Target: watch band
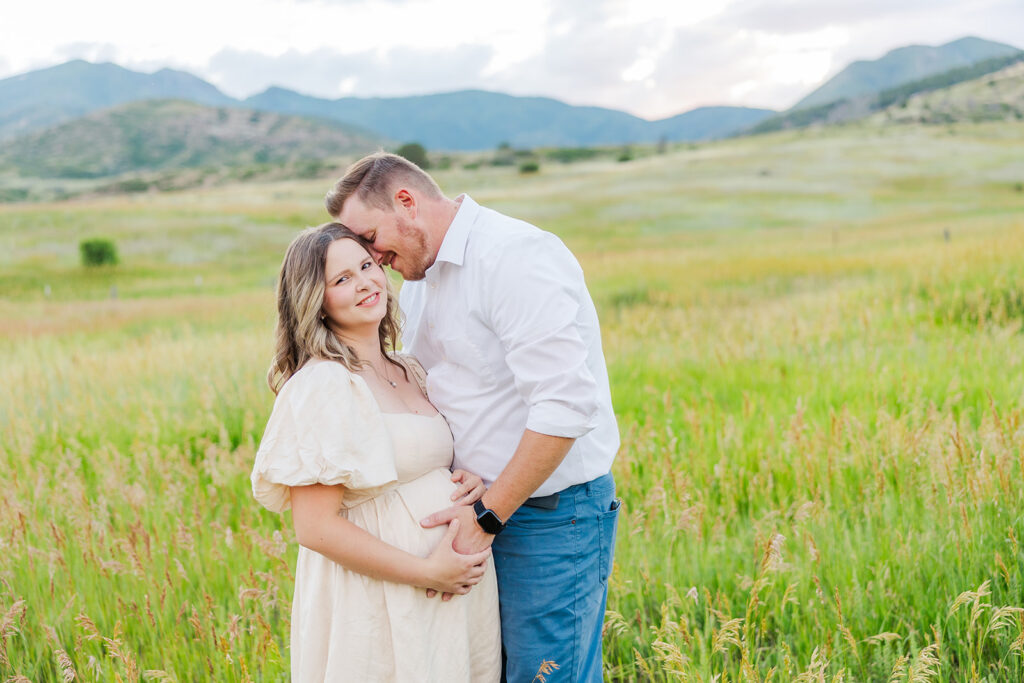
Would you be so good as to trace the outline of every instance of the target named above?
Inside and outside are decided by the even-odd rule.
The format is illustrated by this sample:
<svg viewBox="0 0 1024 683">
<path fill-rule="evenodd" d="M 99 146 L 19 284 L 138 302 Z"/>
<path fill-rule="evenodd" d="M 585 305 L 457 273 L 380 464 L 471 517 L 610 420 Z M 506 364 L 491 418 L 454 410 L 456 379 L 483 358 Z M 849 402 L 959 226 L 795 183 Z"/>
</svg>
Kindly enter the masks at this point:
<svg viewBox="0 0 1024 683">
<path fill-rule="evenodd" d="M 476 520 L 478 524 L 484 532 L 494 535 L 499 534 L 505 527 L 505 525 L 493 510 L 486 508 L 481 499 L 474 502 L 474 509 L 476 516 Z"/>
</svg>

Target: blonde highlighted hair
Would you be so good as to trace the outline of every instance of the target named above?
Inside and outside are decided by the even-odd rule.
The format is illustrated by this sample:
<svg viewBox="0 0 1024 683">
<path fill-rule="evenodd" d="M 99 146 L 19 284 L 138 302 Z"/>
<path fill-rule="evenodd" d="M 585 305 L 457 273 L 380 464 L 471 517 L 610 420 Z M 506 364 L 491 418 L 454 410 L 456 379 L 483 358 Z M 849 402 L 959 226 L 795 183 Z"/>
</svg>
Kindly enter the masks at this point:
<svg viewBox="0 0 1024 683">
<path fill-rule="evenodd" d="M 358 371 L 364 364 L 352 349 L 330 330 L 322 316 L 325 289 L 325 274 L 326 256 L 330 244 L 339 239 L 352 239 L 370 253 L 369 244 L 342 224 L 331 222 L 303 231 L 289 245 L 282 264 L 277 287 L 278 319 L 276 329 L 276 349 L 267 377 L 270 389 L 276 394 L 290 377 L 311 359 L 327 359 L 339 362 L 352 372 Z M 388 278 L 386 313 L 380 324 L 378 333 L 381 352 L 388 361 L 405 371 L 403 366 L 391 357 L 390 352 L 395 349 L 400 333 L 400 314 L 392 286 Z"/>
</svg>

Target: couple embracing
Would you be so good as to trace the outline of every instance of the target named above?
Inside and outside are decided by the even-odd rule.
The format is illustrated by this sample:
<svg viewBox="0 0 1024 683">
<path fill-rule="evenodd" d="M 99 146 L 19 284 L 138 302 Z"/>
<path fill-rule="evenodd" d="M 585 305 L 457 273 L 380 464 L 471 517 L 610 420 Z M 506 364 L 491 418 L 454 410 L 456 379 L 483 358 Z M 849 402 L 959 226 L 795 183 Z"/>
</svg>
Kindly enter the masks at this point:
<svg viewBox="0 0 1024 683">
<path fill-rule="evenodd" d="M 251 474 L 254 496 L 278 513 L 291 507 L 299 549 L 291 628 L 292 681 L 533 681 L 539 672 L 548 681 L 601 681 L 601 630 L 619 506 L 610 469 L 619 444 L 596 312 L 576 259 L 556 236 L 477 204 L 467 195 L 448 199 L 428 174 L 399 156 L 377 152 L 353 164 L 326 197 L 327 210 L 337 221 L 304 231 L 289 246 L 279 275 L 277 345 L 268 380 L 277 397 Z M 393 294 L 384 265 L 404 276 L 399 303 Z"/>
</svg>

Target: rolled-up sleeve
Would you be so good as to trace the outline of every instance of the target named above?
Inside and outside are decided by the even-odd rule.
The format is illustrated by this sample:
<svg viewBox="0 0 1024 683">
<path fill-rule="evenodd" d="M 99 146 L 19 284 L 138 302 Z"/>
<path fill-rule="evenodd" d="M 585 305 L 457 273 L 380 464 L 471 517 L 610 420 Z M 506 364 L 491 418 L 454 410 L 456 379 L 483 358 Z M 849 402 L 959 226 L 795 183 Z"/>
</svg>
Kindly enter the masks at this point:
<svg viewBox="0 0 1024 683">
<path fill-rule="evenodd" d="M 494 266 L 486 269 L 496 278 L 481 284 L 491 327 L 502 344 L 506 362 L 514 377 L 517 391 L 529 408 L 526 428 L 536 432 L 561 437 L 578 438 L 595 428 L 599 408 L 597 384 L 587 364 L 587 345 L 581 334 L 580 318 L 581 300 L 586 294 L 583 272 L 575 258 L 558 238 L 548 233 L 540 233 L 504 245 L 490 254 Z"/>
</svg>

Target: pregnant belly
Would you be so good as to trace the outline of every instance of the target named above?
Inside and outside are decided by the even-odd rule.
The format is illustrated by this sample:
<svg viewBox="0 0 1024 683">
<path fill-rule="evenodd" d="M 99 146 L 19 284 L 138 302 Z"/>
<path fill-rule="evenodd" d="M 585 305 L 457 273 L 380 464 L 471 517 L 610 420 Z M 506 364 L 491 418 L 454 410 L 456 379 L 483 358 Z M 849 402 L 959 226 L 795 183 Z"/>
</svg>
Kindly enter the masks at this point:
<svg viewBox="0 0 1024 683">
<path fill-rule="evenodd" d="M 348 519 L 388 543 L 417 556 L 426 557 L 442 539 L 447 527 L 443 526 L 427 529 L 422 527 L 419 521 L 431 514 L 452 506 L 451 495 L 457 487 L 450 479 L 451 473 L 446 469 L 436 469 L 349 509 L 347 513 Z"/>
</svg>

